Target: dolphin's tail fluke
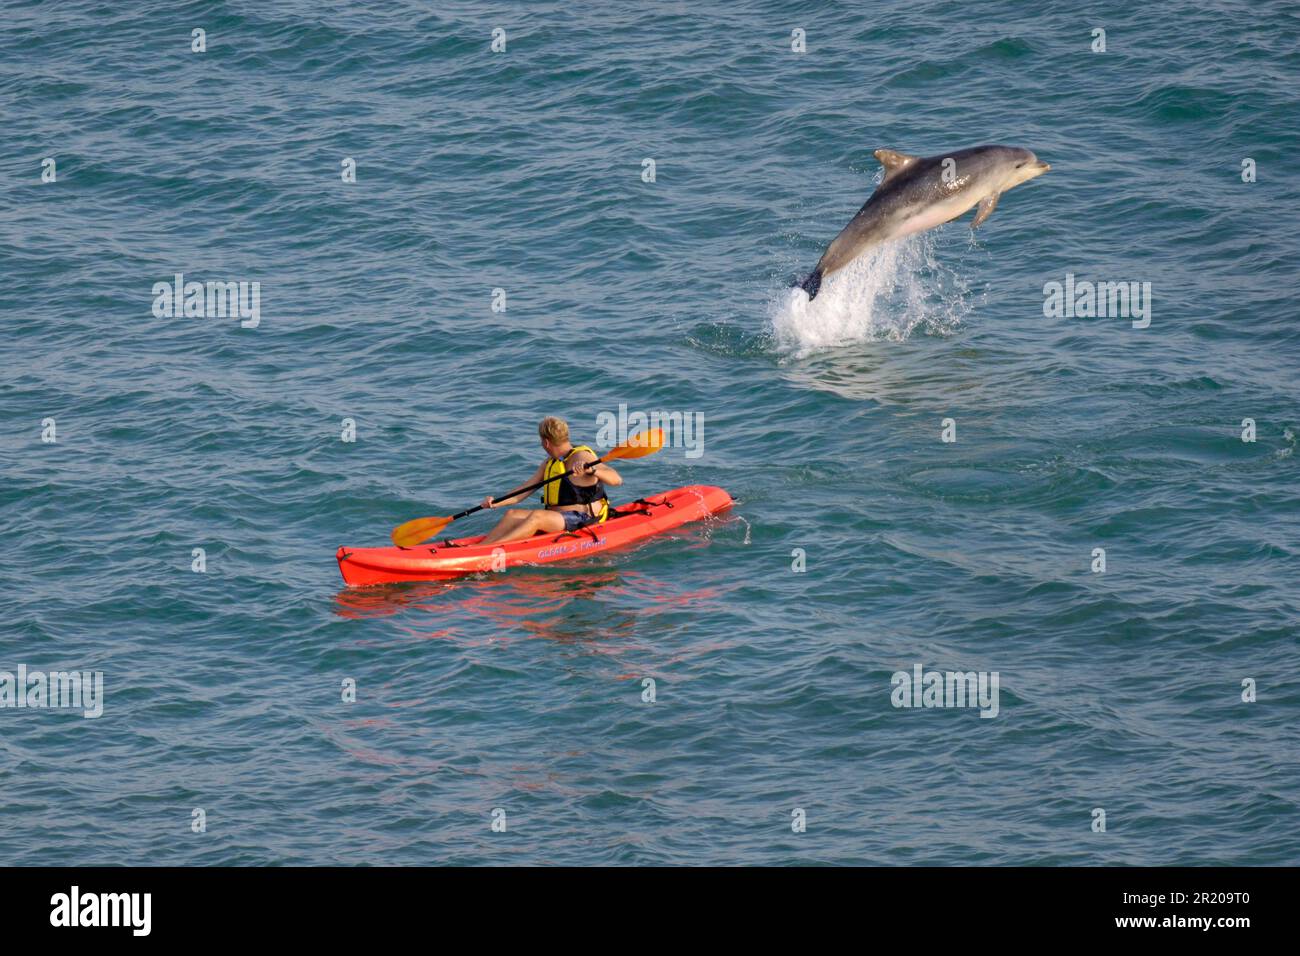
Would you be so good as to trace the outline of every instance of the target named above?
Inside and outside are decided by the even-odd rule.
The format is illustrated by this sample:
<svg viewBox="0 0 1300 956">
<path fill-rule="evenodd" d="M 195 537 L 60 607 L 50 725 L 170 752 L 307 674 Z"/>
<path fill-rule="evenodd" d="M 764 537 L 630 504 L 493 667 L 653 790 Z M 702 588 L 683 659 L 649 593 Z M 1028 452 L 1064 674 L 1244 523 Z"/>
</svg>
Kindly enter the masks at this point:
<svg viewBox="0 0 1300 956">
<path fill-rule="evenodd" d="M 819 291 L 822 279 L 822 273 L 819 269 L 815 269 L 800 282 L 795 283 L 808 294 L 810 300 L 814 299 Z"/>
</svg>

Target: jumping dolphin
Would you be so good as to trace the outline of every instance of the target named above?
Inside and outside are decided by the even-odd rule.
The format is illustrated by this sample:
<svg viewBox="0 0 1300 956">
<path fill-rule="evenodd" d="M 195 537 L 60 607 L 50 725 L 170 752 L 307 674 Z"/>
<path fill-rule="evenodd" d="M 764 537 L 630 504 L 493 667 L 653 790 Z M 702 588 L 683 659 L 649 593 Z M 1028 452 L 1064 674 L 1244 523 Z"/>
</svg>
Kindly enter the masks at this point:
<svg viewBox="0 0 1300 956">
<path fill-rule="evenodd" d="M 978 204 L 972 227 L 977 227 L 991 215 L 1002 193 L 1051 169 L 1047 163 L 1039 161 L 1033 152 L 1021 148 L 987 145 L 924 158 L 879 148 L 873 154 L 884 168 L 883 180 L 857 214 L 826 249 L 813 271 L 799 285 L 814 299 L 824 278 L 845 266 L 869 248 L 885 242 L 918 233 L 955 219 Z"/>
</svg>

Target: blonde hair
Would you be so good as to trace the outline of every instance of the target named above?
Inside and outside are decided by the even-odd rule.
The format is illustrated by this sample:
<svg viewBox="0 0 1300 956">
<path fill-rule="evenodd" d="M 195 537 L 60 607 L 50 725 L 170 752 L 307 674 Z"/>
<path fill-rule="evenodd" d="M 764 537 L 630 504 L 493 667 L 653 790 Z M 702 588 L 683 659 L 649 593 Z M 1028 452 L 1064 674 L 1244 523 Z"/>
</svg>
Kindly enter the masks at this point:
<svg viewBox="0 0 1300 956">
<path fill-rule="evenodd" d="M 540 437 L 554 444 L 559 444 L 567 440 L 569 436 L 569 429 L 567 423 L 562 419 L 556 417 L 548 416 L 541 421 L 538 430 Z"/>
</svg>

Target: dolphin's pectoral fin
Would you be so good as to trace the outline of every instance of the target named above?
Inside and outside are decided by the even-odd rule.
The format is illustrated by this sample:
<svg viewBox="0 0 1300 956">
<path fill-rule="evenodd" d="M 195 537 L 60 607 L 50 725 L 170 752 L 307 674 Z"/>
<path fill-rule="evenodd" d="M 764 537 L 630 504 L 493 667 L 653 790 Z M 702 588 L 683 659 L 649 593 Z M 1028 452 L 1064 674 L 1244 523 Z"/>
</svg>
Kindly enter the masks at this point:
<svg viewBox="0 0 1300 956">
<path fill-rule="evenodd" d="M 916 161 L 918 157 L 892 150 L 882 148 L 874 151 L 873 156 L 884 166 L 885 173 L 882 183 L 888 181 Z"/>
<path fill-rule="evenodd" d="M 976 228 L 984 222 L 992 213 L 996 207 L 1001 193 L 994 193 L 980 201 L 976 215 L 972 223 L 972 229 Z"/>
</svg>

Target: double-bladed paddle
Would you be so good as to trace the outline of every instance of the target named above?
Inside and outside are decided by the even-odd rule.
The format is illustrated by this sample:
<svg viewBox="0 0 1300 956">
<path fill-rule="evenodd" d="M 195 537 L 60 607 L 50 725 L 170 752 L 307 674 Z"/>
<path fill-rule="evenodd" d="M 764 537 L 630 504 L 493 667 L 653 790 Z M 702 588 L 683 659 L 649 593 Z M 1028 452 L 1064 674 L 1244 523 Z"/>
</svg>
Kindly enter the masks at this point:
<svg viewBox="0 0 1300 956">
<path fill-rule="evenodd" d="M 436 535 L 450 523 L 485 509 L 481 504 L 451 516 L 418 518 L 401 524 L 392 531 L 391 537 L 394 544 L 400 547 L 409 547 L 422 542 Z M 640 458 L 655 453 L 663 447 L 663 433 L 661 429 L 651 429 L 632 436 L 625 442 L 615 447 L 586 467 L 591 468 L 598 464 L 612 460 Z M 527 493 L 574 473 L 569 469 L 562 474 L 517 489 L 499 497 L 503 501 Z"/>
</svg>

